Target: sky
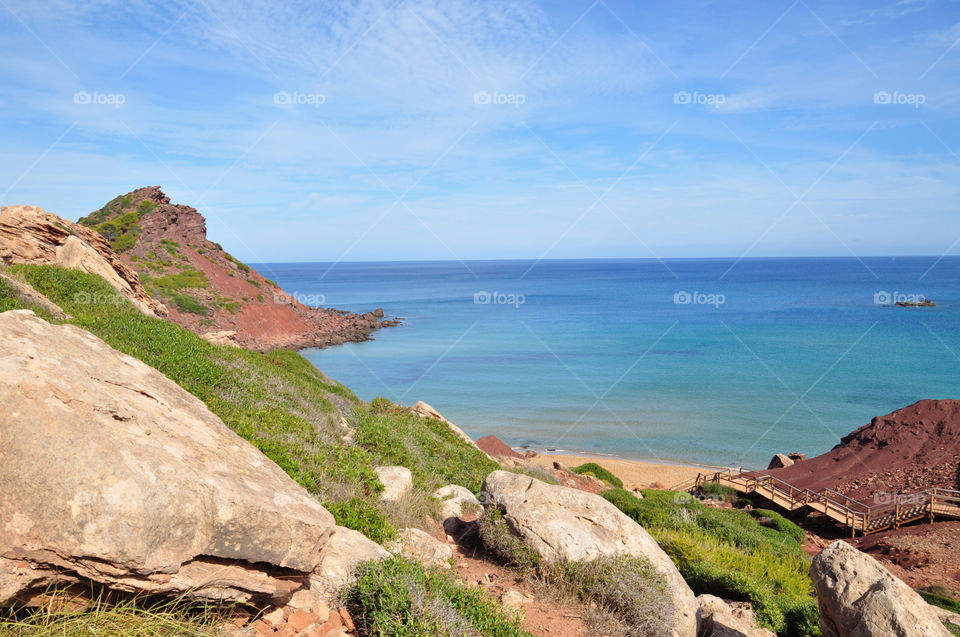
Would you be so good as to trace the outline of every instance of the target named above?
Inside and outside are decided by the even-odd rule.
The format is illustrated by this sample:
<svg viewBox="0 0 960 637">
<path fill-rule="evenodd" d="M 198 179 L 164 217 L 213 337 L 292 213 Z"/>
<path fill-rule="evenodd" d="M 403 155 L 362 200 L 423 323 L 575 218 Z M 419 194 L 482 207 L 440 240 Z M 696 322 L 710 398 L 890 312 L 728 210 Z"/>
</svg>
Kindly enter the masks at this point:
<svg viewBox="0 0 960 637">
<path fill-rule="evenodd" d="M 74 220 L 116 196 L 142 186 L 160 185 L 174 202 L 195 206 L 207 219 L 209 236 L 243 260 L 252 262 L 544 258 L 622 258 L 924 255 L 960 255 L 960 3 L 951 0 L 847 1 L 556 1 L 372 0 L 359 2 L 174 0 L 0 0 L 0 204 L 33 204 Z"/>
</svg>

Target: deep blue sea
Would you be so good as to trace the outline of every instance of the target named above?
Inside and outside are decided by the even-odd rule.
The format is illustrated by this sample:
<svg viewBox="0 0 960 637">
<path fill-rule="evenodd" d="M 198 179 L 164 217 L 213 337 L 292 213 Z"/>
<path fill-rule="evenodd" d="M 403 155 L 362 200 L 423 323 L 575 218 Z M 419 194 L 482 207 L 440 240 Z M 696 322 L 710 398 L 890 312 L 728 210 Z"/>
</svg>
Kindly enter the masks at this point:
<svg viewBox="0 0 960 637">
<path fill-rule="evenodd" d="M 843 258 L 608 260 L 260 264 L 256 268 L 305 301 L 358 312 L 382 307 L 388 315 L 403 317 L 403 326 L 378 331 L 374 341 L 303 352 L 319 368 L 367 400 L 381 395 L 406 405 L 424 399 L 474 437 L 493 433 L 512 446 L 730 466 L 764 467 L 775 452 L 822 453 L 870 419 L 925 398 L 960 398 L 960 258 Z M 933 299 L 937 308 L 900 308 L 882 304 L 896 297 Z"/>
</svg>

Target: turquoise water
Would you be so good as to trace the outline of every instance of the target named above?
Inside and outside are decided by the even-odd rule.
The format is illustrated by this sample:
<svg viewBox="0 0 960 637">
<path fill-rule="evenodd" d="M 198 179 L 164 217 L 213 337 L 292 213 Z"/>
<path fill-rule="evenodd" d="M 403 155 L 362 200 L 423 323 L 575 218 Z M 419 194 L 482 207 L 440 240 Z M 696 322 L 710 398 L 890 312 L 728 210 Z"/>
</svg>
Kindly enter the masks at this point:
<svg viewBox="0 0 960 637">
<path fill-rule="evenodd" d="M 628 260 L 266 264 L 256 266 L 288 291 L 327 306 L 363 311 L 378 307 L 405 320 L 402 326 L 377 332 L 375 341 L 303 353 L 321 369 L 368 400 L 381 395 L 406 405 L 424 399 L 475 437 L 492 434 L 515 446 L 725 465 L 764 466 L 775 452 L 824 453 L 841 437 L 874 417 L 924 398 L 960 398 L 960 258 L 900 258 L 828 259 Z M 939 303 L 937 308 L 904 309 L 875 304 L 876 293 L 924 296 Z M 475 293 L 491 293 L 485 304 Z"/>
</svg>

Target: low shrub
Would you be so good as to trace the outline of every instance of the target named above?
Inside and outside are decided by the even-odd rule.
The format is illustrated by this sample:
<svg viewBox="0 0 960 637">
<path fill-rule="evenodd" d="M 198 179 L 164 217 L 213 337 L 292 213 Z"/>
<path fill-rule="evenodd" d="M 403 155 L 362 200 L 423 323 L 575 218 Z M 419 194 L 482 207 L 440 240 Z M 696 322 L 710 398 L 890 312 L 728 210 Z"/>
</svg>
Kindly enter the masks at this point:
<svg viewBox="0 0 960 637">
<path fill-rule="evenodd" d="M 208 308 L 198 300 L 188 294 L 182 293 L 174 293 L 170 295 L 170 299 L 173 303 L 179 312 L 190 313 L 205 316 L 208 314 Z"/>
<path fill-rule="evenodd" d="M 383 513 L 370 503 L 363 499 L 356 497 L 345 501 L 325 503 L 324 505 L 334 517 L 337 524 L 360 532 L 370 539 L 380 544 L 390 541 L 396 537 L 397 531 Z"/>
<path fill-rule="evenodd" d="M 503 516 L 503 512 L 496 508 L 490 508 L 484 512 L 479 521 L 478 529 L 480 538 L 483 545 L 492 555 L 506 565 L 529 571 L 536 568 L 541 562 L 541 557 L 520 538 L 512 532 Z"/>
<path fill-rule="evenodd" d="M 924 589 L 916 590 L 927 603 L 952 612 L 960 614 L 960 601 L 956 600 L 949 589 L 941 587 L 931 587 Z"/>
<path fill-rule="evenodd" d="M 622 488 L 623 484 L 621 480 L 605 468 L 593 462 L 590 462 L 571 469 L 574 473 L 582 475 L 591 475 L 616 488 Z"/>
<path fill-rule="evenodd" d="M 386 635 L 402 637 L 480 635 L 490 637 L 531 637 L 520 626 L 519 617 L 505 613 L 498 601 L 489 597 L 480 588 L 468 586 L 448 571 L 438 568 L 426 568 L 415 561 L 399 557 L 394 557 L 384 561 L 363 563 L 357 568 L 357 581 L 346 589 L 342 596 L 360 635 Z"/>
</svg>

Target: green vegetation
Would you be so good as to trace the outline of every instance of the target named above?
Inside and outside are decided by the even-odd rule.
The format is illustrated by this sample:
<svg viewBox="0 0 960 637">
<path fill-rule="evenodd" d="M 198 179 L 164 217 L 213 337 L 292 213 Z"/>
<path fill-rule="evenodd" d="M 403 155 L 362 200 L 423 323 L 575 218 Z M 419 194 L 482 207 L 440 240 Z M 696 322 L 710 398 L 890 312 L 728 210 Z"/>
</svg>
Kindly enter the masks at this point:
<svg viewBox="0 0 960 637">
<path fill-rule="evenodd" d="M 257 281 L 251 278 L 247 278 L 246 281 L 252 285 L 253 285 L 258 288 L 261 288 L 261 284 Z"/>
<path fill-rule="evenodd" d="M 356 497 L 342 502 L 325 503 L 325 506 L 334 517 L 338 525 L 359 531 L 377 543 L 382 544 L 395 538 L 397 530 L 380 510 L 365 500 Z"/>
<path fill-rule="evenodd" d="M 952 612 L 960 614 L 960 602 L 955 598 L 950 590 L 943 587 L 932 587 L 925 589 L 916 590 L 927 603 Z"/>
<path fill-rule="evenodd" d="M 411 470 L 415 486 L 429 492 L 448 484 L 458 484 L 478 493 L 485 477 L 500 467 L 480 451 L 464 441 L 444 422 L 434 419 L 421 417 L 380 397 L 373 400 L 369 409 L 359 414 L 356 424 L 356 444 L 369 451 L 378 465 L 401 465 Z"/>
<path fill-rule="evenodd" d="M 337 513 L 360 531 L 376 536 L 388 530 L 368 509 L 378 508 L 393 526 L 423 525 L 411 515 L 430 510 L 428 493 L 445 484 L 458 484 L 478 493 L 482 480 L 498 466 L 460 438 L 443 422 L 419 417 L 381 398 L 370 405 L 360 402 L 349 389 L 331 380 L 297 352 L 280 350 L 263 354 L 233 347 L 217 346 L 166 320 L 144 316 L 127 302 L 77 303 L 77 299 L 116 300 L 117 294 L 103 279 L 91 274 L 49 266 L 12 266 L 9 272 L 23 279 L 73 317 L 70 322 L 93 333 L 113 347 L 152 366 L 205 403 L 228 426 L 259 449 L 329 507 L 346 501 Z M 378 502 L 383 487 L 372 467 L 386 464 L 403 464 L 414 474 L 415 496 L 426 502 L 409 502 L 403 509 Z M 8 287 L 0 286 L 0 307 L 12 309 L 24 306 Z M 343 423 L 355 429 L 355 445 L 342 444 Z"/>
<path fill-rule="evenodd" d="M 227 260 L 235 264 L 238 268 L 240 270 L 245 273 L 248 273 L 252 270 L 249 266 L 237 259 L 225 251 L 223 251 L 223 254 Z M 216 245 L 222 250 L 218 243 Z"/>
<path fill-rule="evenodd" d="M 773 511 L 752 512 L 709 508 L 687 493 L 647 490 L 642 501 L 623 489 L 612 489 L 601 494 L 649 531 L 677 565 L 684 578 L 697 594 L 710 593 L 726 599 L 752 602 L 759 623 L 784 636 L 819 635 L 817 606 L 809 574 L 810 561 L 801 548 L 804 531 Z"/>
<path fill-rule="evenodd" d="M 88 216 L 79 219 L 77 223 L 91 228 L 99 233 L 110 242 L 114 251 L 118 253 L 126 252 L 134 247 L 141 232 L 141 228 L 138 222 L 145 215 L 153 211 L 155 207 L 154 201 L 142 200 L 135 209 L 131 209 L 132 201 L 131 196 L 127 194 L 113 199 L 102 208 Z"/>
<path fill-rule="evenodd" d="M 411 560 L 395 557 L 385 561 L 364 563 L 358 568 L 358 581 L 344 592 L 344 601 L 356 624 L 360 634 L 405 637 L 435 636 L 454 637 L 472 634 L 494 637 L 529 637 L 522 629 L 518 618 L 505 614 L 499 603 L 477 587 L 467 586 L 448 571 L 438 568 L 426 568 Z"/>
<path fill-rule="evenodd" d="M 160 244 L 171 256 L 179 256 L 179 243 L 169 239 L 163 238 L 165 239 L 161 239 Z"/>
<path fill-rule="evenodd" d="M 506 565 L 530 572 L 540 566 L 541 560 L 540 556 L 512 532 L 503 516 L 503 512 L 496 508 L 489 508 L 485 512 L 479 521 L 478 532 L 483 545 L 493 556 Z"/>
<path fill-rule="evenodd" d="M 48 592 L 48 604 L 41 608 L 0 610 L 0 634 L 36 637 L 86 637 L 93 634 L 99 637 L 157 637 L 163 635 L 176 635 L 184 637 L 212 637 L 223 634 L 221 627 L 228 618 L 229 609 L 208 607 L 201 604 L 192 604 L 176 600 L 170 601 L 144 597 L 132 597 L 117 601 L 102 592 L 94 595 L 89 607 L 80 611 L 56 610 L 61 607 L 68 608 L 68 604 L 57 603 L 58 597 L 68 601 L 69 594 L 58 589 Z"/>
<path fill-rule="evenodd" d="M 208 308 L 195 298 L 187 294 L 181 293 L 172 293 L 169 297 L 179 312 L 191 313 L 206 316 L 208 313 Z"/>
<path fill-rule="evenodd" d="M 595 477 L 612 486 L 618 488 L 624 487 L 622 481 L 609 471 L 598 464 L 590 462 L 571 469 L 575 473 L 582 475 L 589 475 Z"/>
</svg>

